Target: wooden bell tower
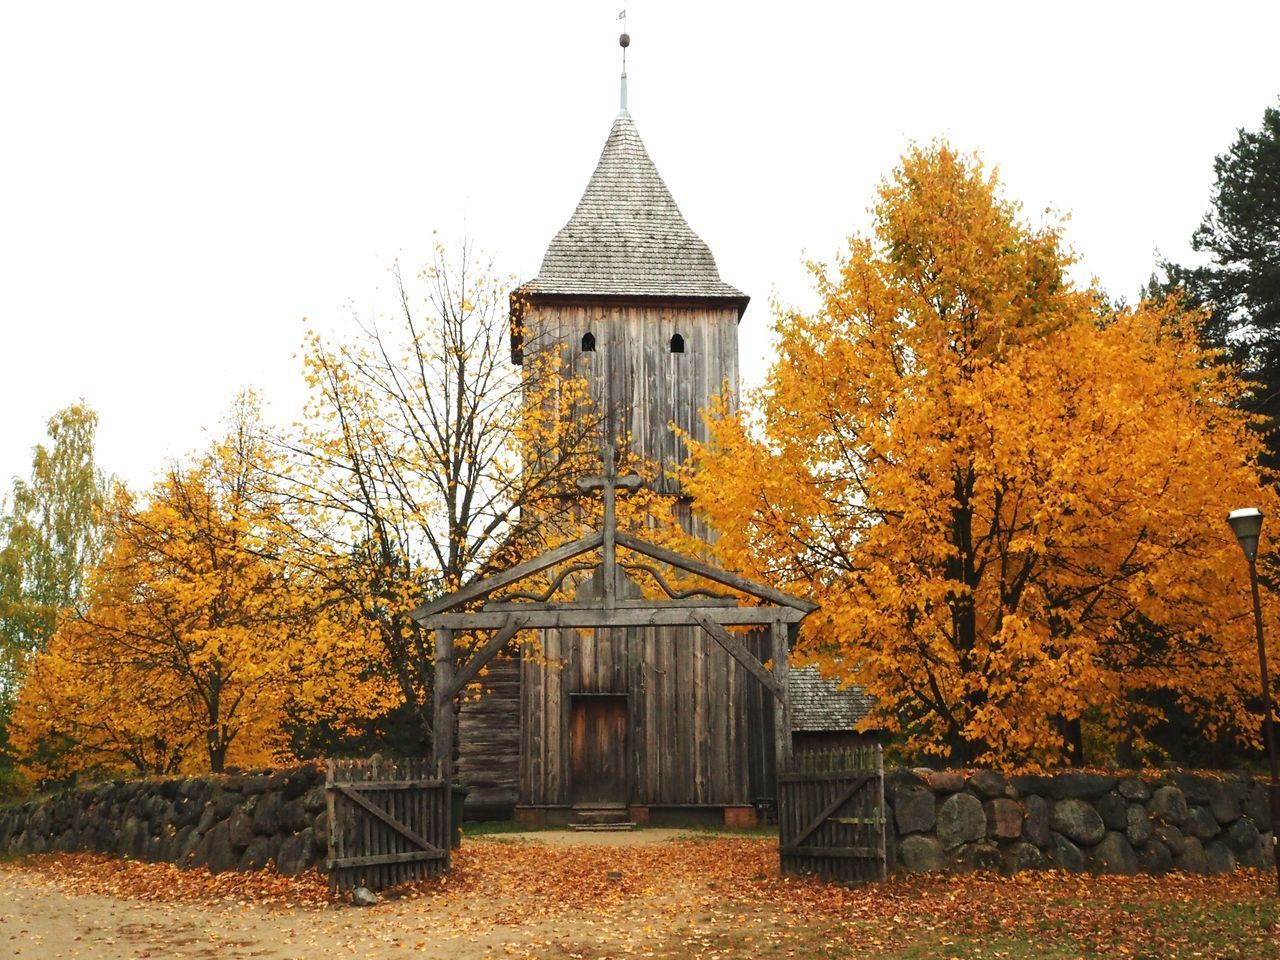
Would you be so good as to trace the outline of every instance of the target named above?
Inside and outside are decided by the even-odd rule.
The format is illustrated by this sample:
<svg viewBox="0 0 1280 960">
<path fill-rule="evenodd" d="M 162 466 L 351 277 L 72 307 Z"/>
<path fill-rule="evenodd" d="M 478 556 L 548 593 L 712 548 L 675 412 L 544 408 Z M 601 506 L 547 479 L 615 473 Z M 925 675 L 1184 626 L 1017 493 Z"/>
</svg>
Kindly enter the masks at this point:
<svg viewBox="0 0 1280 960">
<path fill-rule="evenodd" d="M 736 393 L 738 382 L 737 326 L 750 298 L 720 279 L 713 253 L 688 225 L 659 174 L 625 106 L 614 121 L 595 171 L 571 218 L 555 236 L 545 254 L 539 274 L 513 295 L 513 361 L 540 350 L 559 350 L 568 369 L 588 375 L 596 408 L 605 413 L 608 439 L 630 436 L 633 452 L 661 468 L 653 484 L 661 492 L 679 495 L 675 481 L 665 474 L 686 455 L 670 423 L 700 439 L 706 436 L 700 413 L 726 385 Z"/>
<path fill-rule="evenodd" d="M 522 658 L 509 700 L 483 702 L 461 716 L 459 771 L 464 780 L 493 804 L 511 782 L 517 815 L 527 822 L 591 822 L 591 818 L 731 820 L 774 791 L 774 719 L 771 694 L 700 627 L 673 625 L 539 630 L 539 656 Z M 701 414 L 726 387 L 738 387 L 738 324 L 750 298 L 721 279 L 712 253 L 685 220 L 642 142 L 627 108 L 625 64 L 621 105 L 593 174 L 573 214 L 551 241 L 537 276 L 512 296 L 512 360 L 520 364 L 544 351 L 558 351 L 564 368 L 589 378 L 594 405 L 605 416 L 605 443 L 629 438 L 633 453 L 659 467 L 651 486 L 675 499 L 675 511 L 685 528 L 705 536 L 669 470 L 687 455 L 671 423 L 698 439 L 707 437 Z M 767 631 L 745 640 L 759 661 L 770 657 Z M 496 747 L 510 743 L 518 726 L 516 761 Z"/>
</svg>

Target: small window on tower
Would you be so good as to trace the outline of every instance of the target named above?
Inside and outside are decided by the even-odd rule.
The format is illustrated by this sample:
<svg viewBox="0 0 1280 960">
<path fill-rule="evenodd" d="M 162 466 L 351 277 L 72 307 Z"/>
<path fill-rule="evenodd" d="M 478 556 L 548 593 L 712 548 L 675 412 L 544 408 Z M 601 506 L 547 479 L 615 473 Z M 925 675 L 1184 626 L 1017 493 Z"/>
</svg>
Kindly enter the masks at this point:
<svg viewBox="0 0 1280 960">
<path fill-rule="evenodd" d="M 679 333 L 675 333 L 670 340 L 670 353 L 685 353 L 685 342 L 683 337 Z"/>
<path fill-rule="evenodd" d="M 593 333 L 587 332 L 582 336 L 581 343 L 581 348 L 582 352 L 595 352 L 596 348 L 596 340 Z"/>
</svg>

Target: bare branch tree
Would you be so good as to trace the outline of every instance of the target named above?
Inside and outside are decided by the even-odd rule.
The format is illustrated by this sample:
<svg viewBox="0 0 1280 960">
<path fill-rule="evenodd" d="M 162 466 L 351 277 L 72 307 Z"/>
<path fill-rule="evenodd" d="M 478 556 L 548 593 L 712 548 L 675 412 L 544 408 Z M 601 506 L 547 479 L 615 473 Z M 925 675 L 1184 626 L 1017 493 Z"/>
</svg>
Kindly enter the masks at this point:
<svg viewBox="0 0 1280 960">
<path fill-rule="evenodd" d="M 563 494 L 591 464 L 600 424 L 590 405 L 585 381 L 560 368 L 559 351 L 542 351 L 519 367 L 508 359 L 508 284 L 494 277 L 493 264 L 464 243 L 453 256 L 438 245 L 431 264 L 410 282 L 394 267 L 396 303 L 390 319 L 356 319 L 357 336 L 341 344 L 310 333 L 304 354 L 310 394 L 304 421 L 282 442 L 291 455 L 290 487 L 295 509 L 297 541 L 311 566 L 333 578 L 382 641 L 388 666 L 427 739 L 431 731 L 432 644 L 411 621 L 407 613 L 424 599 L 453 590 L 534 553 L 559 537 L 572 519 L 572 506 Z"/>
</svg>

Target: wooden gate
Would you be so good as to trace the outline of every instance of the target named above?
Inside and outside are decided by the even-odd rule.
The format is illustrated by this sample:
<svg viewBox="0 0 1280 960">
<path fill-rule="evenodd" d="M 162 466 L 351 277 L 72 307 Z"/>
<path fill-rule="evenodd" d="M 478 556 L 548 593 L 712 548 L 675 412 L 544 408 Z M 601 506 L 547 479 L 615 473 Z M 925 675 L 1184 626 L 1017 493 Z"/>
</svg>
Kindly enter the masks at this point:
<svg viewBox="0 0 1280 960">
<path fill-rule="evenodd" d="M 781 870 L 785 873 L 812 873 L 845 882 L 868 882 L 886 878 L 886 855 L 882 751 L 878 745 L 799 754 L 778 766 L 778 809 Z"/>
<path fill-rule="evenodd" d="M 426 759 L 374 760 L 329 760 L 327 764 L 326 793 L 329 828 L 327 865 L 331 889 L 346 891 L 362 885 L 374 891 L 405 882 L 436 876 L 448 870 L 451 835 L 451 792 L 443 779 L 427 775 L 434 771 Z"/>
</svg>

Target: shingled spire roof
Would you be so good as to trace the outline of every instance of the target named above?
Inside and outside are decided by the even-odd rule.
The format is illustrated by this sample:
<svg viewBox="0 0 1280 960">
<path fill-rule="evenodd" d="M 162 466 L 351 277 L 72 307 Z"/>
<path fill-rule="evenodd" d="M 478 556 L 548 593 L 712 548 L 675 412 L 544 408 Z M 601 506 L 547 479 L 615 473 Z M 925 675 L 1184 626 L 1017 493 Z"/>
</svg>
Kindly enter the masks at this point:
<svg viewBox="0 0 1280 960">
<path fill-rule="evenodd" d="M 712 252 L 688 225 L 649 156 L 627 111 L 616 118 L 594 173 L 572 217 L 549 244 L 538 277 L 525 287 L 527 294 L 723 298 L 738 301 L 740 314 L 749 298 L 739 290 L 721 280 Z"/>
</svg>

